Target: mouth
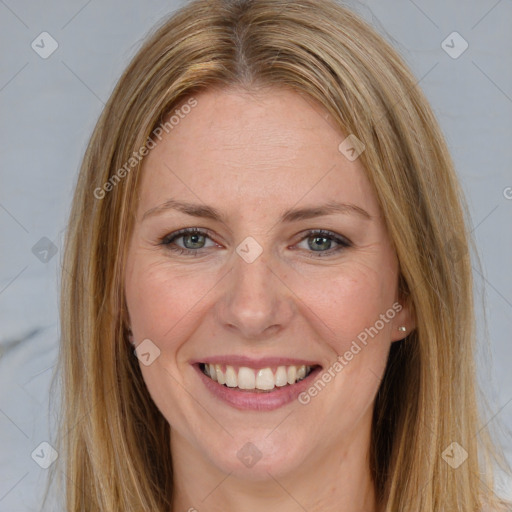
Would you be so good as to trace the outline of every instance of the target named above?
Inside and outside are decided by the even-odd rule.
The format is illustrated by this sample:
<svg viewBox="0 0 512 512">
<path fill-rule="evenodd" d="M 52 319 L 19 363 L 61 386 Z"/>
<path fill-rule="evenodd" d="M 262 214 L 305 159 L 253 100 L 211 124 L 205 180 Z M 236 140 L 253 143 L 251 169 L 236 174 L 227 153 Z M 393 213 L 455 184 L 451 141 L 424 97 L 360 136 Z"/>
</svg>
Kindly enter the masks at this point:
<svg viewBox="0 0 512 512">
<path fill-rule="evenodd" d="M 291 403 L 304 391 L 310 386 L 322 369 L 321 365 L 310 362 L 278 358 L 257 361 L 242 357 L 230 357 L 227 364 L 226 359 L 219 357 L 212 358 L 206 361 L 196 361 L 191 363 L 197 374 L 212 397 L 238 410 L 269 411 L 276 409 Z"/>
<path fill-rule="evenodd" d="M 212 380 L 223 386 L 241 391 L 267 393 L 271 392 L 276 388 L 290 387 L 306 378 L 319 366 L 317 365 L 283 365 L 275 367 L 253 368 L 245 366 L 236 366 L 221 364 L 203 363 L 199 363 L 199 367 L 203 374 Z"/>
</svg>

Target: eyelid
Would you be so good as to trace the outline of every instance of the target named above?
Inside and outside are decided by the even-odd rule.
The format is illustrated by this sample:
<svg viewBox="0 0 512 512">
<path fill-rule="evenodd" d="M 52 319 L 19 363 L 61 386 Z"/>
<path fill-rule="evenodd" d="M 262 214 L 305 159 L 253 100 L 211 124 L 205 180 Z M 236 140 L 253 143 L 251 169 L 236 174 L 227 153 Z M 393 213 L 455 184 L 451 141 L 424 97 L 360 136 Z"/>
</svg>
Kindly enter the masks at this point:
<svg viewBox="0 0 512 512">
<path fill-rule="evenodd" d="M 175 231 L 166 235 L 160 239 L 160 243 L 164 245 L 168 245 L 168 244 L 176 239 L 181 237 L 185 235 L 198 234 L 206 236 L 212 239 L 212 232 L 205 228 L 185 228 Z"/>
<path fill-rule="evenodd" d="M 325 229 L 310 229 L 303 232 L 299 234 L 300 237 L 299 242 L 310 237 L 315 236 L 324 236 L 332 239 L 339 242 L 340 244 L 348 246 L 354 246 L 353 242 L 345 236 L 337 233 L 333 231 Z"/>
</svg>

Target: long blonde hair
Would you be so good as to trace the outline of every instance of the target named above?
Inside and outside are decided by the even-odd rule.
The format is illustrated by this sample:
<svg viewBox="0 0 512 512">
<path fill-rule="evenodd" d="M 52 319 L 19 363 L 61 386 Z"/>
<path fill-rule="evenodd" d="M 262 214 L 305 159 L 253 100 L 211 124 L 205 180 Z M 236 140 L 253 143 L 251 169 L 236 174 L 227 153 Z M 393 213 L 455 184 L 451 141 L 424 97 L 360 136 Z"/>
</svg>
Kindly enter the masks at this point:
<svg viewBox="0 0 512 512">
<path fill-rule="evenodd" d="M 63 406 L 58 449 L 64 464 L 66 507 L 68 512 L 171 511 L 173 481 L 168 424 L 151 399 L 127 339 L 127 321 L 123 277 L 126 253 L 132 230 L 142 162 L 139 155 L 156 128 L 176 106 L 200 91 L 212 87 L 286 87 L 306 94 L 322 104 L 345 134 L 353 134 L 367 146 L 360 157 L 379 201 L 400 263 L 400 291 L 413 304 L 417 327 L 404 341 L 393 344 L 374 408 L 370 463 L 379 502 L 384 512 L 481 511 L 486 503 L 494 510 L 506 503 L 495 496 L 492 469 L 495 460 L 502 464 L 481 421 L 474 364 L 475 335 L 471 268 L 464 201 L 441 131 L 413 76 L 391 46 L 355 15 L 332 0 L 194 0 L 166 20 L 145 43 L 121 77 L 98 122 L 84 156 L 71 211 L 63 264 L 61 306 L 61 356 Z M 442 456 L 454 441 L 468 454 L 467 460 L 455 470 Z"/>
</svg>

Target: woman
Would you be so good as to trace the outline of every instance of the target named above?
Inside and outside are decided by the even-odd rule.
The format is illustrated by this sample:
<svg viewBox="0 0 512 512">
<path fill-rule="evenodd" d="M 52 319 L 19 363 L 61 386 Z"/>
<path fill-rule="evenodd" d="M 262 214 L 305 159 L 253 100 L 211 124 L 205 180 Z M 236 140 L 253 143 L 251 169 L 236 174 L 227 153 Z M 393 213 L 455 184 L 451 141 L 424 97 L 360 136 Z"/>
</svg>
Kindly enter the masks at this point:
<svg viewBox="0 0 512 512">
<path fill-rule="evenodd" d="M 332 1 L 303 0 L 299 2 L 196 0 L 179 11 L 150 37 L 122 76 L 95 129 L 80 172 L 67 237 L 62 294 L 62 356 L 64 404 L 60 454 L 66 462 L 66 498 L 68 511 L 292 510 L 361 512 L 505 510 L 508 505 L 492 493 L 493 446 L 479 419 L 473 361 L 474 339 L 471 269 L 461 193 L 445 143 L 433 115 L 415 80 L 392 48 L 361 20 Z"/>
</svg>

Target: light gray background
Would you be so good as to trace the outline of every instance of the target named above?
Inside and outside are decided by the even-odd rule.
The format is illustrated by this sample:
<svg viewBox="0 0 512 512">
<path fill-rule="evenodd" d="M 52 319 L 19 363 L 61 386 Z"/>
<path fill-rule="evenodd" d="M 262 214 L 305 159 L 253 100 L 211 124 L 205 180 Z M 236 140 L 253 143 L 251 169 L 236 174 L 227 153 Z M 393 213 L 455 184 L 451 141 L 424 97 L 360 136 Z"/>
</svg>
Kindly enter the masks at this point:
<svg viewBox="0 0 512 512">
<path fill-rule="evenodd" d="M 48 418 L 48 386 L 57 356 L 58 330 L 58 278 L 63 234 L 79 164 L 93 126 L 118 77 L 152 26 L 182 3 L 174 1 L 150 0 L 141 1 L 83 0 L 40 2 L 0 0 L 0 32 L 2 53 L 0 75 L 1 148 L 0 236 L 0 510 L 10 512 L 39 510 L 41 490 L 47 471 L 39 467 L 30 455 L 42 442 L 51 440 L 51 422 Z M 363 3 L 347 1 L 393 43 L 408 62 L 432 104 L 446 136 L 471 209 L 473 231 L 483 265 L 475 274 L 477 306 L 485 294 L 489 338 L 494 363 L 490 369 L 479 362 L 492 408 L 487 420 L 494 428 L 501 421 L 506 430 L 512 427 L 512 226 L 512 145 L 512 0 L 445 1 L 373 0 Z M 45 60 L 30 45 L 44 30 L 58 42 L 58 49 Z M 440 45 L 454 31 L 458 31 L 470 47 L 455 60 Z M 59 252 L 45 264 L 31 250 L 43 236 L 54 242 Z M 509 437 L 506 441 L 507 456 L 512 462 L 512 444 Z M 446 43 L 460 50 L 460 41 Z M 485 339 L 484 323 L 480 321 L 480 332 Z"/>
</svg>

